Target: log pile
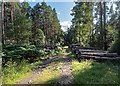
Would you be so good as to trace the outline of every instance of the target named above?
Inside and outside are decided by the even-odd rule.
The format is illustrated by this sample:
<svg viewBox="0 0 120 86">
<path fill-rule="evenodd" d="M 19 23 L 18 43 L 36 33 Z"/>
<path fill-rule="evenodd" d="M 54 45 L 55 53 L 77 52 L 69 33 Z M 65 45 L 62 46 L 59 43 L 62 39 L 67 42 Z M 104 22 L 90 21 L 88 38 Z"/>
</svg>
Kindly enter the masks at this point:
<svg viewBox="0 0 120 86">
<path fill-rule="evenodd" d="M 72 45 L 69 47 L 73 50 L 71 51 L 75 53 L 78 60 L 79 62 L 81 58 L 82 59 L 88 59 L 101 60 L 120 60 L 120 58 L 117 53 L 111 53 L 107 51 L 102 50 L 91 47 L 83 47 L 76 45 Z"/>
</svg>

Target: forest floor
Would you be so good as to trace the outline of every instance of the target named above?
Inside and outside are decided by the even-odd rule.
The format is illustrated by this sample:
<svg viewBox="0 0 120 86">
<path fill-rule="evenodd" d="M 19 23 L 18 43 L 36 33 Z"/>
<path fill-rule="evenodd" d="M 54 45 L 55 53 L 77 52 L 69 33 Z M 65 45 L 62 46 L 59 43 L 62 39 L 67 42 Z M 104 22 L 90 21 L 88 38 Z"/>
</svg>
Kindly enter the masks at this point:
<svg viewBox="0 0 120 86">
<path fill-rule="evenodd" d="M 118 70 L 119 72 L 119 68 L 118 64 L 116 64 L 112 62 L 107 61 L 103 62 L 97 62 L 93 60 L 83 60 L 79 63 L 75 58 L 75 55 L 73 53 L 69 52 L 68 48 L 64 48 L 62 52 L 58 55 L 51 57 L 50 58 L 50 59 L 44 62 L 36 68 L 34 72 L 28 77 L 17 83 L 18 84 L 51 84 L 55 86 L 61 85 L 61 86 L 65 84 L 98 84 L 118 84 L 118 82 L 120 82 L 118 75 L 119 76 Z"/>
<path fill-rule="evenodd" d="M 1 78 L 2 74 L 2 58 L 0 58 L 0 86 L 1 86 L 2 82 L 2 76 Z"/>
<path fill-rule="evenodd" d="M 19 84 L 51 84 L 58 85 L 58 84 L 62 85 L 67 84 L 71 84 L 73 83 L 72 68 L 71 69 L 72 65 L 72 60 L 73 59 L 69 58 L 68 54 L 69 55 L 68 49 L 66 47 L 63 52 L 63 53 L 60 54 L 56 56 L 50 57 L 50 59 L 45 61 L 45 62 L 37 67 L 30 76 L 26 78 L 19 82 L 16 83 Z"/>
</svg>

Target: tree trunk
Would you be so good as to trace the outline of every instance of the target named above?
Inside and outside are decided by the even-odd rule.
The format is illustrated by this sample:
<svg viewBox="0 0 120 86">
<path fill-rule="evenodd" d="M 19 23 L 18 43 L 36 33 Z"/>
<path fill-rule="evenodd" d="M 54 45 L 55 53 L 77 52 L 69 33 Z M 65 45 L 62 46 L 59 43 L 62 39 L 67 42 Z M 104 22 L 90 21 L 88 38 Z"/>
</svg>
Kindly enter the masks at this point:
<svg viewBox="0 0 120 86">
<path fill-rule="evenodd" d="M 102 6 L 102 2 L 100 2 L 100 48 L 103 49 L 104 40 L 103 39 L 103 28 L 102 19 L 103 11 Z"/>
<path fill-rule="evenodd" d="M 107 35 L 106 28 L 106 2 L 103 3 L 104 7 L 104 50 L 107 50 L 107 46 L 106 35 Z"/>
<path fill-rule="evenodd" d="M 14 15 L 14 2 L 11 2 L 11 20 L 13 30 L 14 28 L 14 21 L 13 23 Z M 15 35 L 14 37 L 14 41 L 17 39 Z"/>
<path fill-rule="evenodd" d="M 0 2 L 0 52 L 2 49 L 1 50 L 2 45 L 2 2 Z"/>
<path fill-rule="evenodd" d="M 2 0 L 1 4 L 2 3 L 1 11 L 1 15 L 2 19 L 1 17 L 2 21 L 2 26 L 1 24 L 2 32 L 2 45 L 6 44 L 5 43 L 5 39 L 4 34 L 5 36 L 4 31 L 4 2 Z"/>
<path fill-rule="evenodd" d="M 14 2 L 11 2 L 11 20 L 13 26 L 13 22 L 14 12 Z"/>
</svg>

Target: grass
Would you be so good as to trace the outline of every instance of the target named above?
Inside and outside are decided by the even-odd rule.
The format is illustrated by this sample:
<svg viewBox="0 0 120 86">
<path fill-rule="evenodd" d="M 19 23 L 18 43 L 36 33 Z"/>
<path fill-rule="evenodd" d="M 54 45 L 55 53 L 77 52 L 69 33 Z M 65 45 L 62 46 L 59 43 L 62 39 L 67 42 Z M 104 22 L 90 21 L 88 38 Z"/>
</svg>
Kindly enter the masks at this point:
<svg viewBox="0 0 120 86">
<path fill-rule="evenodd" d="M 21 62 L 17 61 L 13 62 L 12 60 L 10 61 L 8 61 L 5 65 L 7 66 L 2 69 L 3 70 L 3 74 L 2 83 L 5 84 L 15 84 L 25 78 L 28 77 L 37 66 L 42 63 L 42 61 L 34 62 L 36 63 L 31 63 L 31 64 L 26 62 L 26 61 Z M 52 55 L 56 55 L 58 53 L 51 51 L 50 55 L 47 56 L 47 54 L 44 58 L 45 60 L 45 57 L 48 57 Z"/>
<path fill-rule="evenodd" d="M 70 51 L 69 53 L 70 50 L 69 51 L 68 46 L 64 46 L 61 52 L 62 55 L 65 56 L 70 54 Z M 66 54 L 66 48 L 68 52 Z"/>
<path fill-rule="evenodd" d="M 67 46 L 65 46 L 61 52 L 58 54 L 61 54 L 62 58 L 57 58 L 57 61 L 53 62 L 46 68 L 40 73 L 36 79 L 37 80 L 34 80 L 32 84 L 58 84 L 56 83 L 59 78 L 60 78 L 60 74 L 63 60 L 63 58 L 66 58 L 64 57 L 70 53 L 66 53 L 66 50 Z"/>
<path fill-rule="evenodd" d="M 2 59 L 0 57 L 0 85 L 2 85 Z"/>
<path fill-rule="evenodd" d="M 72 62 L 72 73 L 74 77 L 74 83 L 77 84 L 118 84 L 119 80 L 118 73 L 119 70 L 118 65 L 114 64 L 111 62 L 105 61 L 107 62 L 96 62 L 92 60 L 83 60 L 79 63 L 75 58 L 75 55 L 70 52 L 66 54 L 65 47 L 61 53 L 64 59 L 64 55 L 68 55 L 69 57 L 73 59 Z M 10 63 L 10 67 L 5 69 L 4 68 L 3 74 L 4 72 L 3 79 L 3 84 L 14 84 L 18 81 L 19 81 L 24 78 L 30 75 L 32 71 L 37 66 L 43 62 L 40 61 L 35 63 L 29 64 L 23 61 L 20 65 L 17 66 L 12 63 L 12 66 Z M 59 79 L 60 75 L 60 69 L 62 65 L 62 59 L 60 58 L 58 58 L 57 61 L 51 63 L 48 67 L 43 70 L 33 82 L 32 84 L 52 84 L 56 83 L 56 80 Z"/>
<path fill-rule="evenodd" d="M 63 48 L 68 48 L 68 46 L 64 46 Z"/>
<path fill-rule="evenodd" d="M 8 66 L 3 69 L 3 73 L 2 84 L 15 84 L 20 81 L 24 78 L 29 76 L 32 72 L 32 71 L 35 67 L 41 63 L 41 61 L 31 64 L 26 62 L 27 61 L 24 61 L 20 63 L 19 64 L 18 66 L 17 63 L 14 62 L 14 63 L 11 61 L 7 63 Z"/>
<path fill-rule="evenodd" d="M 74 77 L 74 80 L 75 84 L 118 84 L 119 80 L 118 75 L 118 66 L 116 65 L 114 65 L 110 62 L 105 62 L 99 63 L 92 60 L 84 60 L 79 63 L 78 61 L 74 59 L 72 63 L 72 70 L 73 68 L 72 72 Z"/>
<path fill-rule="evenodd" d="M 33 82 L 32 84 L 55 84 L 57 80 L 60 76 L 60 74 L 62 63 L 62 58 L 64 57 L 64 53 L 66 55 L 65 49 L 62 49 L 62 51 L 58 53 L 63 55 L 60 55 L 63 57 L 59 58 L 56 58 L 56 61 L 49 64 L 49 66 L 44 69 Z"/>
<path fill-rule="evenodd" d="M 62 55 L 66 55 L 66 50 L 64 49 L 60 52 Z"/>
<path fill-rule="evenodd" d="M 61 62 L 54 62 L 52 63 L 40 73 L 36 79 L 36 80 L 33 81 L 33 84 L 53 84 L 57 81 L 55 80 L 60 77 L 60 74 Z"/>
</svg>

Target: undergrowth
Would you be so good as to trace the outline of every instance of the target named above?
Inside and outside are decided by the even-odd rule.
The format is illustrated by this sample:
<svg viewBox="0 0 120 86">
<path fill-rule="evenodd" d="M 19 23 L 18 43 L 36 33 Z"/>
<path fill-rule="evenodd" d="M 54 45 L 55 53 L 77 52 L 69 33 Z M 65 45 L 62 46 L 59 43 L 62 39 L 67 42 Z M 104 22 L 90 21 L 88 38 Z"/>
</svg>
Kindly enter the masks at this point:
<svg viewBox="0 0 120 86">
<path fill-rule="evenodd" d="M 31 64 L 27 62 L 24 60 L 23 61 L 19 63 L 19 64 L 15 62 L 9 61 L 6 63 L 6 67 L 3 68 L 2 75 L 3 73 L 2 78 L 3 76 L 2 80 L 2 84 L 15 84 L 20 81 L 24 78 L 28 76 L 32 73 L 33 69 L 37 67 L 35 66 L 37 66 L 41 63 L 43 63 L 41 61 L 33 63 L 31 63 Z"/>
<path fill-rule="evenodd" d="M 119 80 L 118 73 L 118 65 L 114 65 L 110 62 L 101 62 L 103 63 L 96 62 L 92 60 L 84 60 L 79 63 L 77 60 L 73 60 L 72 65 L 72 70 L 73 68 L 72 72 L 74 77 L 74 80 L 75 84 L 118 84 Z"/>
</svg>

